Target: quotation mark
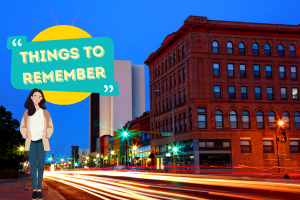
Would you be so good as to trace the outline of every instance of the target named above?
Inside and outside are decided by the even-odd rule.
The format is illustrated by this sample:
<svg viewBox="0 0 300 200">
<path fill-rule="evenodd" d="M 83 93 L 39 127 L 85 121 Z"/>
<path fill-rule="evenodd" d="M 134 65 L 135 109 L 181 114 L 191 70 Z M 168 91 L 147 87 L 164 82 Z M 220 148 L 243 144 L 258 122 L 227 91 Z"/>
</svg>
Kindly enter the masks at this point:
<svg viewBox="0 0 300 200">
<path fill-rule="evenodd" d="M 106 85 L 104 85 L 105 91 L 103 92 L 107 92 L 108 88 L 108 86 Z M 109 88 L 112 89 L 108 92 L 112 92 L 113 90 L 113 86 L 111 85 L 109 85 Z"/>
<path fill-rule="evenodd" d="M 15 43 L 16 39 L 14 39 L 12 43 L 14 47 L 15 46 L 18 46 L 16 45 L 21 46 L 23 45 L 20 43 L 21 39 L 18 40 L 17 44 Z"/>
</svg>

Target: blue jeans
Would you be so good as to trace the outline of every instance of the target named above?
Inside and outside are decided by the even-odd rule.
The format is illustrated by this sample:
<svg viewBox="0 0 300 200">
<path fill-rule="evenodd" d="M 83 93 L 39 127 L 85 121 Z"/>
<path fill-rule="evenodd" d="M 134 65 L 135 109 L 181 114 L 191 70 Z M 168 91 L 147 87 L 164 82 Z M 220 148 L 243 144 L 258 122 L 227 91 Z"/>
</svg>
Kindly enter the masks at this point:
<svg viewBox="0 0 300 200">
<path fill-rule="evenodd" d="M 38 189 L 41 189 L 42 182 L 44 170 L 45 160 L 46 151 L 44 151 L 43 141 L 35 142 L 31 141 L 30 148 L 29 152 L 28 152 L 31 169 L 31 178 L 32 186 L 33 190 L 36 190 L 37 184 L 37 159 L 36 155 L 38 155 Z"/>
</svg>

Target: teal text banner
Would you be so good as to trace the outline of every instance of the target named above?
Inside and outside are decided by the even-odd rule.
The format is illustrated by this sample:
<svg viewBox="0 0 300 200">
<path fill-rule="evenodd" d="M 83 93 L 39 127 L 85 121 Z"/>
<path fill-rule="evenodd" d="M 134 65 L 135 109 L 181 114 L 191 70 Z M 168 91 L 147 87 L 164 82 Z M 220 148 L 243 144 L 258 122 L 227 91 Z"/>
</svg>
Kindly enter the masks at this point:
<svg viewBox="0 0 300 200">
<path fill-rule="evenodd" d="M 119 96 L 118 82 L 114 80 L 114 45 L 112 40 L 107 37 L 101 37 L 59 40 L 27 42 L 27 36 L 16 36 L 7 38 L 7 48 L 12 50 L 11 75 L 11 84 L 17 89 L 31 90 L 37 88 L 47 91 L 81 92 L 92 93 L 100 93 L 101 96 Z"/>
</svg>

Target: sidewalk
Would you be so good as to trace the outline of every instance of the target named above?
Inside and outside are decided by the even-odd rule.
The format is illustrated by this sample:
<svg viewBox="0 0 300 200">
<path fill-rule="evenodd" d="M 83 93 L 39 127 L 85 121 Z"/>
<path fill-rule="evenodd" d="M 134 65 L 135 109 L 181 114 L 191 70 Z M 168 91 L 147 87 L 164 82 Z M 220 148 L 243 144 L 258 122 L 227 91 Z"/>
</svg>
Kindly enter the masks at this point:
<svg viewBox="0 0 300 200">
<path fill-rule="evenodd" d="M 0 200 L 11 200 L 15 199 L 18 200 L 23 199 L 21 200 L 31 199 L 32 193 L 32 187 L 30 179 L 30 175 L 25 174 L 22 174 L 22 178 L 14 179 L 0 179 Z M 42 184 L 42 193 L 45 200 L 53 200 L 51 199 L 60 200 L 65 200 L 65 198 L 59 193 L 55 190 L 50 187 L 43 181 Z"/>
</svg>

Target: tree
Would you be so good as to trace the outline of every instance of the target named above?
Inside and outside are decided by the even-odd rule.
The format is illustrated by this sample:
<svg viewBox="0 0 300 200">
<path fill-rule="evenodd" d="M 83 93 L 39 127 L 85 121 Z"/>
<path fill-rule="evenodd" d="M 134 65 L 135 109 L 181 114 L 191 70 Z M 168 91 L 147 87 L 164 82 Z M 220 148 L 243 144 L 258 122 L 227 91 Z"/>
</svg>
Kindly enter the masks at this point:
<svg viewBox="0 0 300 200">
<path fill-rule="evenodd" d="M 20 151 L 20 147 L 25 145 L 25 139 L 23 139 L 21 134 L 19 130 L 16 130 L 19 128 L 20 124 L 18 120 L 12 118 L 12 114 L 10 111 L 6 111 L 5 107 L 4 106 L 0 106 L 0 134 L 1 138 L 0 143 L 0 169 L 7 169 L 11 170 L 12 168 L 17 169 L 23 168 L 20 166 L 20 162 L 24 162 L 24 161 L 28 160 L 28 152 L 24 150 L 23 152 Z"/>
</svg>

